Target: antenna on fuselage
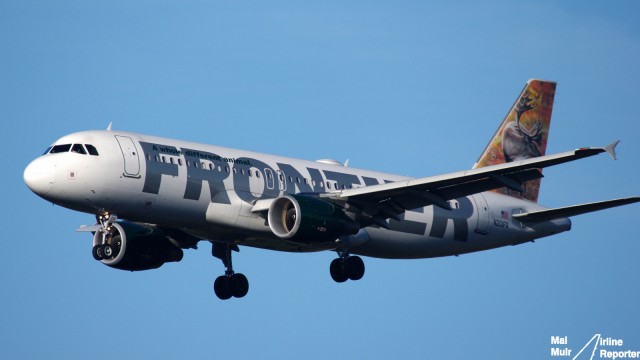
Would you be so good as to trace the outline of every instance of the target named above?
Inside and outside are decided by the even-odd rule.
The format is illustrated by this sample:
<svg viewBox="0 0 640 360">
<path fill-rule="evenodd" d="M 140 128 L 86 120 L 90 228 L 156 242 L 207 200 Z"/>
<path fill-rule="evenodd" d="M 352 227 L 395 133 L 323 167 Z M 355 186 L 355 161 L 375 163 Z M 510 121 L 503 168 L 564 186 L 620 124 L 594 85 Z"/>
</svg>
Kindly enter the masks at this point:
<svg viewBox="0 0 640 360">
<path fill-rule="evenodd" d="M 110 132 L 111 130 L 112 132 L 112 122 L 110 122 L 106 130 Z"/>
</svg>

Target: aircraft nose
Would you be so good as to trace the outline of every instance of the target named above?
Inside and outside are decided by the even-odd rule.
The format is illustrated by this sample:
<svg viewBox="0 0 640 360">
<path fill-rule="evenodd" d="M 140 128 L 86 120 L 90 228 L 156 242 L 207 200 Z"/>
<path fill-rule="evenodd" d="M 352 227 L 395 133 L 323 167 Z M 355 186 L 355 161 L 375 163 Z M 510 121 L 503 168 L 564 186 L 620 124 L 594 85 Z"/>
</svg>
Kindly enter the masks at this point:
<svg viewBox="0 0 640 360">
<path fill-rule="evenodd" d="M 38 158 L 30 163 L 26 168 L 23 174 L 23 179 L 30 190 L 39 195 L 45 195 L 50 192 L 55 182 L 55 164 L 43 158 Z"/>
</svg>

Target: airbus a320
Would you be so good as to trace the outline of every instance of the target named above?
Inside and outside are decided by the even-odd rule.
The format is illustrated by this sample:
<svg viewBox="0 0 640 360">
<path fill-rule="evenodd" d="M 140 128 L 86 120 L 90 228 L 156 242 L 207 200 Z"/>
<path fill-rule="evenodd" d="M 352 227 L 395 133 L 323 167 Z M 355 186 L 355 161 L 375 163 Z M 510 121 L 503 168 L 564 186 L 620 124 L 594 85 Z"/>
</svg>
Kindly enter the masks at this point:
<svg viewBox="0 0 640 360">
<path fill-rule="evenodd" d="M 234 271 L 231 254 L 242 246 L 289 252 L 334 251 L 337 255 L 329 267 L 331 277 L 339 283 L 364 277 L 365 266 L 361 256 L 396 259 L 429 258 L 456 255 L 524 243 L 570 230 L 572 216 L 640 201 L 640 197 L 631 197 L 550 209 L 537 204 L 543 168 L 605 153 L 615 158 L 616 142 L 604 147 L 583 148 L 551 155 L 545 155 L 556 85 L 553 81 L 529 80 L 473 168 L 458 172 L 420 178 L 413 178 L 348 167 L 335 160 L 310 161 L 114 130 L 86 131 L 63 136 L 26 167 L 23 180 L 34 193 L 46 200 L 69 209 L 95 215 L 96 225 L 82 226 L 77 230 L 93 233 L 92 254 L 97 261 L 114 268 L 131 271 L 155 269 L 166 263 L 182 261 L 184 249 L 196 249 L 200 241 L 212 243 L 212 255 L 222 261 L 226 271 L 214 281 L 214 293 L 221 299 L 242 298 L 249 292 L 249 282 L 244 275 Z"/>
</svg>

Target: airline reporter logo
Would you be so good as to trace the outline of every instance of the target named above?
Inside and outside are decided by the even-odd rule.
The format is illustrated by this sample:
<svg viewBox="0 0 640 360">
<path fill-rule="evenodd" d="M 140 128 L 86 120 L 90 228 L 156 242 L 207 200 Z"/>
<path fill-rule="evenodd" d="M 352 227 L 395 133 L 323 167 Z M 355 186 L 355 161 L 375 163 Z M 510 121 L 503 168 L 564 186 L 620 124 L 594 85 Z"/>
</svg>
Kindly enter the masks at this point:
<svg viewBox="0 0 640 360">
<path fill-rule="evenodd" d="M 640 359 L 640 350 L 633 350 L 628 348 L 622 338 L 604 337 L 600 334 L 596 334 L 575 353 L 574 348 L 570 346 L 568 336 L 550 336 L 550 342 L 551 346 L 550 351 L 551 358 L 584 359 Z"/>
</svg>

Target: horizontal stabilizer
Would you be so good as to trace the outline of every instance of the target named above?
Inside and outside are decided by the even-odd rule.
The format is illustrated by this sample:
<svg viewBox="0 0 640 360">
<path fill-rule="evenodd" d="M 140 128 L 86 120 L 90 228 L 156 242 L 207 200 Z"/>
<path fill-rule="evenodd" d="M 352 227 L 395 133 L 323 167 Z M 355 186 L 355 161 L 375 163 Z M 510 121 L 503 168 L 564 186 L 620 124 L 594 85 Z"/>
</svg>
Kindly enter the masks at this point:
<svg viewBox="0 0 640 360">
<path fill-rule="evenodd" d="M 640 202 L 640 197 L 631 197 L 627 198 L 624 198 L 591 203 L 552 209 L 518 214 L 514 214 L 513 218 L 523 222 L 542 222 L 560 218 L 564 218 L 587 213 L 606 209 L 638 202 Z"/>
</svg>

